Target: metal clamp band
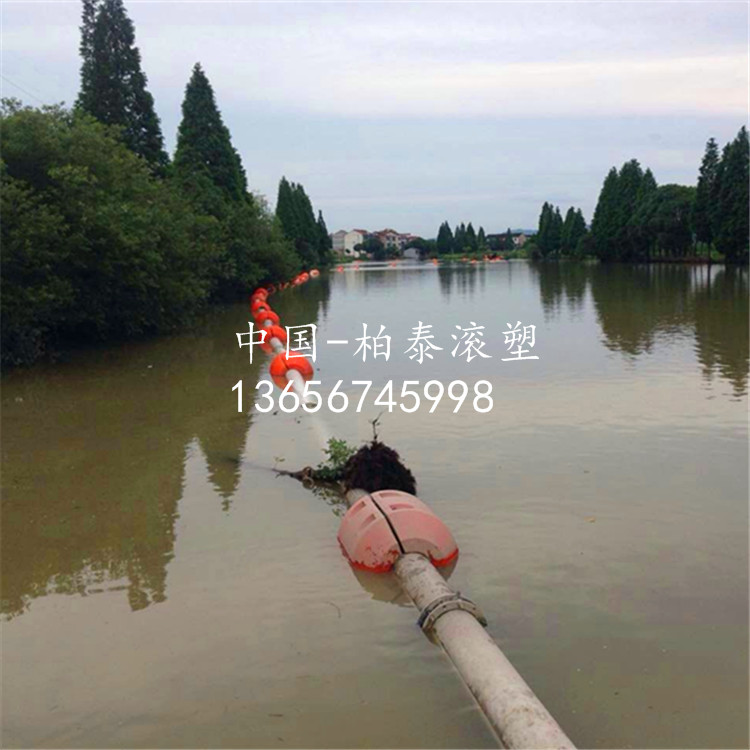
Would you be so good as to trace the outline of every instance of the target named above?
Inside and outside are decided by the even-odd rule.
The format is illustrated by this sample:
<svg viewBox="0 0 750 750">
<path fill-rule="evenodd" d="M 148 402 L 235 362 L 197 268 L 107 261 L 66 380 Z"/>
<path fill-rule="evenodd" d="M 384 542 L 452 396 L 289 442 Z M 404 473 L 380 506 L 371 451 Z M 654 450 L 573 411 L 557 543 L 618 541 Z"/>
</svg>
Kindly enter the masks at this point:
<svg viewBox="0 0 750 750">
<path fill-rule="evenodd" d="M 487 627 L 487 621 L 483 614 L 477 605 L 457 592 L 452 594 L 447 594 L 436 599 L 423 609 L 417 621 L 417 623 L 425 633 L 429 633 L 432 629 L 439 618 L 448 612 L 456 610 L 462 610 L 467 612 L 473 616 L 482 626 Z"/>
</svg>

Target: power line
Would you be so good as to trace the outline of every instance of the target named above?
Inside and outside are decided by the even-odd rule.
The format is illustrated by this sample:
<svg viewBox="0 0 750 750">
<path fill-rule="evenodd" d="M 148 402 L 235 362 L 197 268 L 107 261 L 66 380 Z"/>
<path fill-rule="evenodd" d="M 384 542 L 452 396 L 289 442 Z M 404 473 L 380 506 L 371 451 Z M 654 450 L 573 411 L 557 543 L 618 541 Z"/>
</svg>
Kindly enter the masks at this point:
<svg viewBox="0 0 750 750">
<path fill-rule="evenodd" d="M 4 74 L 0 74 L 0 78 L 12 85 L 41 104 L 45 104 L 45 102 L 39 98 L 23 87 L 7 78 Z"/>
</svg>

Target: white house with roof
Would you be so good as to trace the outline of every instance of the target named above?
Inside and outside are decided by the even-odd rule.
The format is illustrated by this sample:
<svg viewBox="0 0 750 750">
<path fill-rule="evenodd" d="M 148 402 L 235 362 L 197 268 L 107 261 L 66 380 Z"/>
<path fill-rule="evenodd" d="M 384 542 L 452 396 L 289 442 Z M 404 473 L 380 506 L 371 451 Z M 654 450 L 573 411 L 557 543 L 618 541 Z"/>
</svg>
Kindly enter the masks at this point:
<svg viewBox="0 0 750 750">
<path fill-rule="evenodd" d="M 355 250 L 355 247 L 363 243 L 365 239 L 364 234 L 358 230 L 339 230 L 331 235 L 333 252 L 343 256 L 359 257 L 359 252 Z"/>
</svg>

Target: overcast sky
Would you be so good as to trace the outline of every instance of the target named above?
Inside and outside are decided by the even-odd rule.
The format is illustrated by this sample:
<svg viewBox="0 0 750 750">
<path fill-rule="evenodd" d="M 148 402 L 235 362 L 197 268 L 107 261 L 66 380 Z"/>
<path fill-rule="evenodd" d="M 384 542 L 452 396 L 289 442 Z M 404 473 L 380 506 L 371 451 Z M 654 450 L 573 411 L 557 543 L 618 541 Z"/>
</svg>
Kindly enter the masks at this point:
<svg viewBox="0 0 750 750">
<path fill-rule="evenodd" d="M 441 221 L 471 221 L 491 233 L 509 227 L 535 228 L 542 202 L 580 206 L 589 222 L 606 170 L 632 157 L 652 168 L 659 183 L 694 184 L 706 140 L 712 135 L 723 145 L 746 122 L 748 111 L 748 5 L 743 2 L 470 3 L 422 2 L 126 2 L 169 150 L 174 148 L 185 84 L 195 61 L 200 61 L 212 82 L 224 120 L 242 157 L 253 190 L 265 194 L 273 205 L 280 176 L 303 183 L 315 207 L 323 210 L 329 229 L 391 227 L 433 238 Z M 2 2 L 3 96 L 17 96 L 30 104 L 75 101 L 78 85 L 79 2 Z"/>
</svg>

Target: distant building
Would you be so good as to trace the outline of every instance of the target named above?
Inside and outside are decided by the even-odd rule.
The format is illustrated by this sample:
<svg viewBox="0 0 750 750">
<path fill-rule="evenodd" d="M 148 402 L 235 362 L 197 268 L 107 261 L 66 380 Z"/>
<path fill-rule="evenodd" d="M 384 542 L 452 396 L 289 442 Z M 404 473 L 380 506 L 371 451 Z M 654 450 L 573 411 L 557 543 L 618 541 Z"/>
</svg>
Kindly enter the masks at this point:
<svg viewBox="0 0 750 750">
<path fill-rule="evenodd" d="M 388 229 L 372 232 L 362 229 L 354 229 L 350 230 L 340 230 L 330 235 L 334 252 L 341 256 L 357 257 L 367 254 L 354 249 L 372 237 L 378 239 L 384 247 L 402 251 L 412 240 L 420 238 L 410 233 L 401 234 L 392 229 Z"/>
<path fill-rule="evenodd" d="M 518 248 L 522 248 L 529 238 L 527 234 L 522 231 L 511 232 L 514 247 Z M 498 244 L 504 247 L 505 240 L 508 232 L 502 232 L 504 233 L 488 234 L 487 233 L 486 238 L 489 245 Z"/>
<path fill-rule="evenodd" d="M 359 257 L 360 253 L 355 248 L 357 245 L 361 245 L 365 239 L 365 233 L 361 230 L 340 230 L 330 235 L 332 242 L 332 248 L 335 253 L 344 256 Z"/>
<path fill-rule="evenodd" d="M 386 248 L 394 248 L 401 251 L 414 239 L 419 239 L 419 237 L 410 233 L 401 233 L 389 228 L 374 232 L 371 236 L 378 238 Z"/>
<path fill-rule="evenodd" d="M 403 256 L 406 259 L 417 260 L 420 258 L 420 254 L 419 249 L 415 247 L 404 249 Z"/>
</svg>

